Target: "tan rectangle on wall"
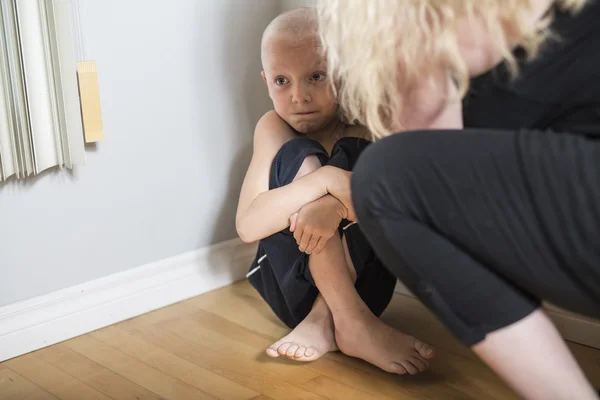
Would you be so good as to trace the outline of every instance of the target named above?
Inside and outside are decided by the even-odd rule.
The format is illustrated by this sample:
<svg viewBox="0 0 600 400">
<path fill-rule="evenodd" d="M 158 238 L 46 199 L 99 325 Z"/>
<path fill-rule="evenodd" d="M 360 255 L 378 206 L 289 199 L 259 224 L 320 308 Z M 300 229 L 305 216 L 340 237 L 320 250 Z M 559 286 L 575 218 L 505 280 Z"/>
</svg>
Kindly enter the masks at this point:
<svg viewBox="0 0 600 400">
<path fill-rule="evenodd" d="M 104 138 L 100 101 L 98 81 L 95 61 L 77 62 L 78 81 L 80 94 L 83 125 L 86 144 L 87 143 L 102 141 Z"/>
</svg>

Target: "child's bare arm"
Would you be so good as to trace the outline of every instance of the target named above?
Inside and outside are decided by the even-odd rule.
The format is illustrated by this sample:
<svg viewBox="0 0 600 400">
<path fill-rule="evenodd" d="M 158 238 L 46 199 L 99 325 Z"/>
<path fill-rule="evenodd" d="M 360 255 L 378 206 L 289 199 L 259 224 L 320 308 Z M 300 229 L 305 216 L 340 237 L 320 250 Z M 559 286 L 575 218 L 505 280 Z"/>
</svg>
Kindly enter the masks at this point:
<svg viewBox="0 0 600 400">
<path fill-rule="evenodd" d="M 243 241 L 248 242 L 256 241 L 289 227 L 290 217 L 305 205 L 328 194 L 327 189 L 327 184 L 332 174 L 333 167 L 322 167 L 296 180 L 291 184 L 277 189 L 269 190 L 269 176 L 273 160 L 282 145 L 295 137 L 294 131 L 272 110 L 263 116 L 255 128 L 254 147 L 254 153 L 241 190 L 236 219 L 236 226 L 238 234 Z"/>
</svg>

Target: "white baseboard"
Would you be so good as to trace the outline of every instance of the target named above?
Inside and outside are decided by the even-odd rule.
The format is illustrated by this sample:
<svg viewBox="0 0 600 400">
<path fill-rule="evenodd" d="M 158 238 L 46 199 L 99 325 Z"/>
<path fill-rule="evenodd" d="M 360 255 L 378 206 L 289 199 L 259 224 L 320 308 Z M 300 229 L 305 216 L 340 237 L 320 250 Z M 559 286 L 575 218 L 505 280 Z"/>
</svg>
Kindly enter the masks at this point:
<svg viewBox="0 0 600 400">
<path fill-rule="evenodd" d="M 565 340 L 595 348 L 600 349 L 600 321 L 595 320 L 566 311 L 547 303 L 544 308 Z M 406 295 L 412 297 L 416 297 L 399 280 L 398 282 L 395 291 L 400 294 Z"/>
<path fill-rule="evenodd" d="M 0 307 L 0 362 L 149 312 L 227 285 L 244 278 L 256 251 L 256 244 L 244 244 L 238 238 L 139 267 L 35 298 Z M 565 339 L 600 349 L 600 322 L 575 315 L 550 307 L 549 313 Z M 399 282 L 395 292 L 415 297 L 406 287 Z"/>
<path fill-rule="evenodd" d="M 545 307 L 547 311 L 557 328 L 564 338 L 570 341 L 598 349 L 600 349 L 600 321 L 566 311 L 547 303 Z"/>
<path fill-rule="evenodd" d="M 139 267 L 86 283 L 24 301 L 0 307 L 0 362 L 113 324 L 221 287 L 244 278 L 256 251 L 256 244 L 244 244 L 238 238 Z"/>
</svg>

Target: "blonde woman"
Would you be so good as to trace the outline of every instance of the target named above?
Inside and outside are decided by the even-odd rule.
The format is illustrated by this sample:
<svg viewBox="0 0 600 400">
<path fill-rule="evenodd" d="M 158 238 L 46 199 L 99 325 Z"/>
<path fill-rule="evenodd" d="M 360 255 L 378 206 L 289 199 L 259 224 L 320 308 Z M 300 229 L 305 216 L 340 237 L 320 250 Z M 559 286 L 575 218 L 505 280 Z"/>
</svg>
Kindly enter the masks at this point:
<svg viewBox="0 0 600 400">
<path fill-rule="evenodd" d="M 526 399 L 593 399 L 598 398 L 550 320 L 538 307 L 543 300 L 594 317 L 600 317 L 600 1 L 567 0 L 321 0 L 320 25 L 333 78 L 341 84 L 337 95 L 348 120 L 367 125 L 378 141 L 363 152 L 351 176 L 340 174 L 336 184 L 328 186 L 328 192 L 344 202 L 383 261 L 451 330 Z"/>
</svg>

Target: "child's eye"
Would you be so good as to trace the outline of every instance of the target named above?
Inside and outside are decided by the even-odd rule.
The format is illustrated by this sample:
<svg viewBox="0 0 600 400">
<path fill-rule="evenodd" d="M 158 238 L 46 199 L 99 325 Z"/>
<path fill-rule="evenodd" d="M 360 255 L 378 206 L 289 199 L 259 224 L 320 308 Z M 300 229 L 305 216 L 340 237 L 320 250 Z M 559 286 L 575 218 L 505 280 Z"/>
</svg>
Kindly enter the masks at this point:
<svg viewBox="0 0 600 400">
<path fill-rule="evenodd" d="M 289 82 L 288 81 L 286 78 L 282 77 L 277 77 L 275 83 L 278 85 L 283 85 Z"/>
<path fill-rule="evenodd" d="M 320 81 L 325 79 L 325 74 L 320 73 L 316 73 L 311 76 L 312 81 L 313 80 L 316 81 Z"/>
</svg>

